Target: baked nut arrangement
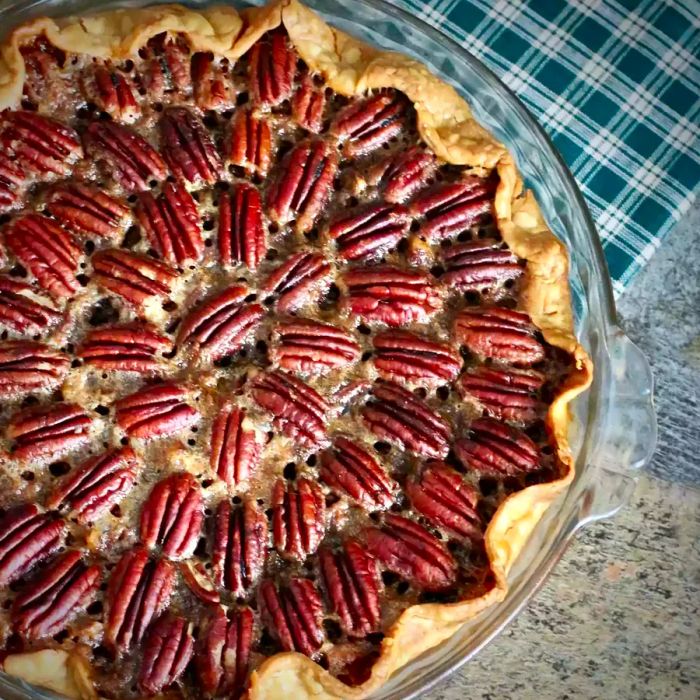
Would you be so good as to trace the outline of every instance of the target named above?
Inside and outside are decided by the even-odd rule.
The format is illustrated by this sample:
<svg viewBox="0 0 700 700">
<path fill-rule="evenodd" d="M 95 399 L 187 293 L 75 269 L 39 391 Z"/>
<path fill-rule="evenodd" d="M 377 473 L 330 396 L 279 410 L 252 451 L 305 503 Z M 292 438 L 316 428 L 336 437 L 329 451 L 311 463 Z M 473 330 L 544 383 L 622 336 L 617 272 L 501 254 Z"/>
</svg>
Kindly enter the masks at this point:
<svg viewBox="0 0 700 700">
<path fill-rule="evenodd" d="M 290 0 L 241 13 L 224 6 L 196 13 L 178 6 L 113 11 L 83 18 L 39 19 L 14 30 L 0 51 L 0 643 L 4 673 L 75 698 L 195 698 L 362 697 L 386 682 L 393 671 L 455 632 L 464 621 L 505 597 L 507 571 L 544 510 L 574 476 L 567 444 L 568 402 L 590 382 L 591 364 L 573 335 L 565 250 L 549 232 L 505 149 L 477 124 L 458 93 L 411 59 L 369 47 L 330 27 L 298 2 Z"/>
</svg>

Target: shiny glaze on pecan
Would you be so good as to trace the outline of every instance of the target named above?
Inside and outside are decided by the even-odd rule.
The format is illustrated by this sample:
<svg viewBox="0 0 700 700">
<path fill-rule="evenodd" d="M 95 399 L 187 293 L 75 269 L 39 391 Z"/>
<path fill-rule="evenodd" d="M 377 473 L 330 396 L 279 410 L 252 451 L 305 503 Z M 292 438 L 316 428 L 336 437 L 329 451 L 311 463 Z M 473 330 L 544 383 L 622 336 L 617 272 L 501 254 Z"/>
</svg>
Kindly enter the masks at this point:
<svg viewBox="0 0 700 700">
<path fill-rule="evenodd" d="M 308 304 L 319 300 L 328 289 L 331 282 L 331 267 L 327 260 L 319 254 L 307 252 L 299 252 L 290 256 L 287 261 L 274 270 L 264 283 L 261 291 L 276 298 L 276 309 L 283 313 L 290 313 Z"/>
<path fill-rule="evenodd" d="M 51 302 L 40 294 L 30 285 L 9 277 L 0 276 L 0 329 L 6 329 L 20 334 L 27 333 L 34 335 L 40 335 L 49 331 L 61 321 L 62 315 L 54 309 Z"/>
<path fill-rule="evenodd" d="M 452 246 L 444 250 L 443 255 L 446 271 L 440 278 L 443 282 L 464 292 L 489 292 L 502 285 L 517 279 L 522 275 L 523 269 L 518 263 L 518 259 L 499 242 L 493 239 L 481 239 Z"/>
<path fill-rule="evenodd" d="M 65 354 L 41 343 L 30 341 L 17 340 L 0 342 L 0 398 L 6 399 L 23 396 L 28 393 L 40 391 L 50 391 L 61 385 L 70 368 L 70 360 Z"/>
<path fill-rule="evenodd" d="M 254 186 L 243 183 L 236 183 L 229 193 L 223 193 L 219 201 L 218 251 L 221 262 L 225 266 L 243 263 L 251 270 L 255 270 L 263 258 L 267 250 L 266 236 L 263 227 L 261 198 L 258 190 Z"/>
<path fill-rule="evenodd" d="M 254 421 L 247 418 L 245 409 L 226 403 L 219 408 L 212 425 L 210 461 L 210 466 L 217 476 L 229 486 L 233 487 L 245 481 L 254 473 L 259 463 L 264 441 Z"/>
<path fill-rule="evenodd" d="M 271 497 L 272 513 L 272 530 L 274 546 L 281 555 L 290 559 L 302 560 L 316 551 L 325 532 L 325 504 L 323 494 L 318 484 L 306 478 L 298 478 L 295 485 L 287 484 L 281 479 L 274 484 Z"/>
</svg>

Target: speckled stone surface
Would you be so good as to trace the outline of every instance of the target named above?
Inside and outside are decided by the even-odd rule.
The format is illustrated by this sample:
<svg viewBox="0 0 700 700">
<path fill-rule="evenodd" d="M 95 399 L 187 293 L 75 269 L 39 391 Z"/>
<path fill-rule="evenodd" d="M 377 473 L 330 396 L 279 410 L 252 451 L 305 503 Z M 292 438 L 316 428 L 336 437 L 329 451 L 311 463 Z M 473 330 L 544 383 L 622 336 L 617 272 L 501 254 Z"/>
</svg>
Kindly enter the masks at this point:
<svg viewBox="0 0 700 700">
<path fill-rule="evenodd" d="M 700 399 L 700 206 L 696 206 L 690 217 L 680 224 L 617 303 L 622 325 L 651 361 L 655 372 L 659 436 L 658 449 L 630 504 L 612 520 L 592 525 L 580 534 L 539 594 L 508 630 L 458 673 L 422 697 L 426 700 L 503 699 L 698 700 L 700 691 Z"/>
</svg>

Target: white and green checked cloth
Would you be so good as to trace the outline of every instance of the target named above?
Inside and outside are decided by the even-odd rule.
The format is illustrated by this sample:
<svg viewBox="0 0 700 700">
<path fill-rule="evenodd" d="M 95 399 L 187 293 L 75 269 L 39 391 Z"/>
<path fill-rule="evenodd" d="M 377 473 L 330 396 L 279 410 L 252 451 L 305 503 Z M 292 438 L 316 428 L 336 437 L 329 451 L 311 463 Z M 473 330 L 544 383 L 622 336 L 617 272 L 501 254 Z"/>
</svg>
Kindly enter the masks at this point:
<svg viewBox="0 0 700 700">
<path fill-rule="evenodd" d="M 700 185 L 700 0 L 427 0 L 391 0 L 452 37 L 491 68 L 525 102 L 553 140 L 572 171 L 591 210 L 603 243 L 616 293 L 620 293 L 650 257 L 673 226 L 690 209 Z"/>
</svg>

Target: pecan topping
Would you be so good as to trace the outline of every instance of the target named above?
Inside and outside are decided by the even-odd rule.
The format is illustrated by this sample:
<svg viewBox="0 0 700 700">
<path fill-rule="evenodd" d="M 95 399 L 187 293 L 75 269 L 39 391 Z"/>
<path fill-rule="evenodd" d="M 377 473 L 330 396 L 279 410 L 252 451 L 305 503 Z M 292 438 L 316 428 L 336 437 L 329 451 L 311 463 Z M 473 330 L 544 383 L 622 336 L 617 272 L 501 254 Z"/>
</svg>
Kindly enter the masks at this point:
<svg viewBox="0 0 700 700">
<path fill-rule="evenodd" d="M 32 42 L 21 46 L 20 51 L 24 60 L 26 72 L 24 84 L 24 93 L 31 101 L 38 103 L 43 99 L 49 98 L 63 93 L 66 83 L 60 71 L 65 65 L 66 56 L 65 52 L 57 48 L 43 36 L 39 36 Z"/>
<path fill-rule="evenodd" d="M 330 224 L 328 228 L 328 236 L 336 241 L 340 258 L 350 261 L 377 259 L 395 247 L 403 237 L 407 234 L 410 222 L 407 211 L 404 207 L 377 203 L 349 215 L 344 216 Z"/>
<path fill-rule="evenodd" d="M 200 109 L 207 111 L 220 111 L 227 110 L 233 107 L 235 103 L 235 93 L 230 77 L 226 75 L 220 62 L 216 60 L 210 53 L 198 52 L 192 56 L 191 72 L 194 85 L 194 96 L 195 102 Z"/>
<path fill-rule="evenodd" d="M 216 512 L 212 560 L 216 585 L 226 589 L 234 596 L 243 596 L 256 584 L 265 564 L 268 536 L 267 519 L 252 500 L 246 499 L 241 506 L 233 508 L 228 500 L 221 501 Z"/>
<path fill-rule="evenodd" d="M 118 295 L 135 306 L 140 306 L 154 297 L 166 298 L 171 292 L 172 285 L 179 275 L 175 269 L 164 263 L 145 256 L 118 249 L 107 249 L 95 253 L 91 258 L 96 280 L 101 286 Z"/>
<path fill-rule="evenodd" d="M 185 583 L 193 594 L 203 602 L 208 604 L 215 605 L 220 603 L 220 597 L 207 570 L 202 563 L 190 560 L 179 563 L 179 568 Z"/>
<path fill-rule="evenodd" d="M 325 531 L 325 502 L 323 494 L 318 484 L 305 478 L 299 478 L 295 486 L 280 479 L 274 485 L 271 496 L 273 537 L 274 545 L 280 554 L 288 558 L 302 560 L 317 550 Z"/>
<path fill-rule="evenodd" d="M 545 377 L 541 373 L 533 371 L 502 370 L 481 366 L 462 375 L 457 384 L 457 389 L 463 397 L 473 397 L 482 405 L 486 414 L 498 419 L 530 424 L 539 418 L 544 409 L 544 404 L 536 397 L 544 383 Z"/>
<path fill-rule="evenodd" d="M 70 297 L 81 287 L 76 277 L 82 252 L 71 234 L 49 218 L 38 214 L 28 213 L 14 220 L 5 230 L 4 237 L 6 246 L 31 273 L 43 289 L 54 298 Z"/>
<path fill-rule="evenodd" d="M 160 334 L 149 324 L 132 323 L 127 325 L 94 329 L 88 333 L 76 353 L 85 363 L 106 370 L 128 371 L 144 374 L 157 373 L 162 367 L 159 357 L 170 349 L 171 342 L 167 337 Z"/>
<path fill-rule="evenodd" d="M 0 328 L 5 328 L 17 333 L 40 334 L 45 333 L 60 322 L 63 316 L 51 306 L 49 301 L 35 293 L 31 286 L 10 277 L 0 276 Z M 3 382 L 0 378 L 0 387 Z"/>
<path fill-rule="evenodd" d="M 229 194 L 223 193 L 219 201 L 218 247 L 220 259 L 223 265 L 234 265 L 242 262 L 251 270 L 255 270 L 267 251 L 266 235 L 263 227 L 261 198 L 258 190 L 254 186 L 244 183 L 236 183 Z"/>
<path fill-rule="evenodd" d="M 189 344 L 195 348 L 199 356 L 213 362 L 238 351 L 255 330 L 265 314 L 260 304 L 242 304 L 248 292 L 244 286 L 234 285 L 201 305 L 191 312 L 181 325 L 178 336 L 178 343 Z"/>
<path fill-rule="evenodd" d="M 407 102 L 396 93 L 380 93 L 364 99 L 356 99 L 338 113 L 329 131 L 344 143 L 344 154 L 348 157 L 355 157 L 364 155 L 379 148 L 396 136 L 405 128 L 404 117 L 407 110 Z"/>
<path fill-rule="evenodd" d="M 535 329 L 527 314 L 504 308 L 495 307 L 487 309 L 466 308 L 455 317 L 454 328 L 455 338 L 472 352 L 483 357 L 510 363 L 522 367 L 529 367 L 543 360 L 545 356 L 543 345 L 534 337 Z"/>
<path fill-rule="evenodd" d="M 167 261 L 181 265 L 187 262 L 199 262 L 204 252 L 204 244 L 201 233 L 199 216 L 195 202 L 191 194 L 180 183 L 166 183 L 161 194 L 156 198 L 149 191 L 140 194 L 139 205 L 136 210 L 136 216 L 151 246 Z"/>
<path fill-rule="evenodd" d="M 134 123 L 141 115 L 141 108 L 136 99 L 131 79 L 108 62 L 90 65 L 82 74 L 81 79 L 82 91 L 87 101 L 93 103 L 100 110 L 108 114 L 118 121 L 125 123 Z"/>
<path fill-rule="evenodd" d="M 292 577 L 287 586 L 277 588 L 272 581 L 266 580 L 261 584 L 258 594 L 262 618 L 264 623 L 274 638 L 278 640 L 283 649 L 287 651 L 296 651 L 312 657 L 322 645 L 324 639 L 321 624 L 323 611 L 322 600 L 312 580 Z"/>
<path fill-rule="evenodd" d="M 0 214 L 4 213 L 21 206 L 21 196 L 27 183 L 24 170 L 16 163 L 12 155 L 0 151 Z"/>
<path fill-rule="evenodd" d="M 292 100 L 292 118 L 303 128 L 313 133 L 321 133 L 323 122 L 323 115 L 326 101 L 324 89 L 315 87 L 312 77 L 306 72 L 302 78 Z"/>
<path fill-rule="evenodd" d="M 229 486 L 234 487 L 247 479 L 257 468 L 264 443 L 263 438 L 252 422 L 246 415 L 245 409 L 233 406 L 229 403 L 225 403 L 218 411 L 212 425 L 210 463 L 211 468 L 221 480 Z"/>
<path fill-rule="evenodd" d="M 457 456 L 462 464 L 467 468 L 491 475 L 500 476 L 504 475 L 515 476 L 537 470 L 540 466 L 540 453 L 535 443 L 521 430 L 492 419 L 482 418 L 473 422 L 470 427 L 470 437 L 458 440 L 454 445 Z"/>
<path fill-rule="evenodd" d="M 72 550 L 58 557 L 49 567 L 45 569 L 15 598 L 12 608 L 12 619 L 15 630 L 26 639 L 32 640 L 50 636 L 59 632 L 82 610 L 86 608 L 94 599 L 100 583 L 101 571 L 99 566 L 88 566 L 83 562 L 84 554 L 80 551 Z"/>
<path fill-rule="evenodd" d="M 430 340 L 408 331 L 398 330 L 390 330 L 374 336 L 374 364 L 379 374 L 386 378 L 409 383 L 432 385 L 453 381 L 459 373 L 462 363 L 460 357 L 449 345 Z"/>
<path fill-rule="evenodd" d="M 399 444 L 406 450 L 428 457 L 441 458 L 447 455 L 451 433 L 450 426 L 441 416 L 430 409 L 424 402 L 409 391 L 391 382 L 375 384 L 373 390 L 374 400 L 366 405 L 362 411 L 363 419 L 371 431 L 380 438 Z"/>
<path fill-rule="evenodd" d="M 364 550 L 363 546 L 356 540 L 350 539 L 345 542 L 341 551 L 335 552 L 328 548 L 324 548 L 319 551 L 320 568 L 333 611 L 339 616 L 343 631 L 350 637 L 361 638 L 380 629 L 381 621 L 381 613 L 379 597 L 379 583 L 375 562 Z"/>
<path fill-rule="evenodd" d="M 230 133 L 227 143 L 227 158 L 231 164 L 245 168 L 249 172 L 256 173 L 262 177 L 266 176 L 270 168 L 272 159 L 272 134 L 268 121 L 264 118 L 255 115 L 250 110 L 238 109 L 235 114 L 232 121 Z"/>
<path fill-rule="evenodd" d="M 449 587 L 455 582 L 457 573 L 457 564 L 443 543 L 431 534 L 423 527 L 405 517 L 387 513 L 384 517 L 384 523 L 381 529 L 369 528 L 365 533 L 367 549 L 371 555 L 378 559 L 385 567 L 410 581 L 419 588 L 430 591 L 442 590 Z"/>
<path fill-rule="evenodd" d="M 174 474 L 156 483 L 142 508 L 140 523 L 140 535 L 142 543 L 149 549 L 159 546 L 164 556 L 173 559 L 185 559 L 191 556 L 197 544 L 203 520 L 203 503 L 202 494 L 198 484 L 192 475 L 186 472 Z"/>
<path fill-rule="evenodd" d="M 186 402 L 188 392 L 184 387 L 169 383 L 165 383 L 142 389 L 117 401 L 115 405 L 115 416 L 117 424 L 132 438 L 150 439 L 168 436 L 190 427 L 199 420 L 199 413 Z"/>
<path fill-rule="evenodd" d="M 322 255 L 308 252 L 300 252 L 291 255 L 286 261 L 273 271 L 264 283 L 261 289 L 261 293 L 278 296 L 276 307 L 281 313 L 287 313 L 295 311 L 301 307 L 311 303 L 318 302 L 330 287 L 331 279 L 331 266 Z"/>
<path fill-rule="evenodd" d="M 326 373 L 331 370 L 352 365 L 360 359 L 361 349 L 352 334 L 332 325 L 311 320 L 297 319 L 279 322 L 275 327 L 272 335 L 273 341 L 270 355 L 273 365 L 287 370 L 316 375 Z"/>
<path fill-rule="evenodd" d="M 238 698 L 247 678 L 253 635 L 254 616 L 250 608 L 243 608 L 237 611 L 229 618 L 223 608 L 218 607 L 212 610 L 205 632 L 200 638 L 195 659 L 195 667 L 202 690 L 210 696 Z"/>
<path fill-rule="evenodd" d="M 19 579 L 52 554 L 61 546 L 65 532 L 65 521 L 55 519 L 46 513 L 42 513 L 36 504 L 25 504 L 8 511 L 0 520 L 0 585 L 7 585 Z"/>
<path fill-rule="evenodd" d="M 311 448 L 316 447 L 326 442 L 326 417 L 330 408 L 325 399 L 311 387 L 291 375 L 277 370 L 259 375 L 252 383 L 252 396 L 258 404 L 273 415 L 275 427 L 302 446 Z"/>
<path fill-rule="evenodd" d="M 105 620 L 105 642 L 109 647 L 118 652 L 126 651 L 141 641 L 152 619 L 156 618 L 168 604 L 173 588 L 175 573 L 174 565 L 166 559 L 150 560 L 146 549 L 133 549 L 123 555 L 113 570 L 105 598 L 107 605 Z"/>
<path fill-rule="evenodd" d="M 51 193 L 46 205 L 48 212 L 67 229 L 76 234 L 87 237 L 95 237 L 114 240 L 122 232 L 125 219 L 130 213 L 129 208 L 117 200 L 96 188 L 76 182 L 57 186 Z"/>
<path fill-rule="evenodd" d="M 472 177 L 461 182 L 444 184 L 422 194 L 412 203 L 412 209 L 418 215 L 424 216 L 425 220 L 421 227 L 421 234 L 431 241 L 441 240 L 458 234 L 472 226 L 492 211 L 495 183 Z"/>
<path fill-rule="evenodd" d="M 434 154 L 415 146 L 389 157 L 370 170 L 369 177 L 370 184 L 377 185 L 383 192 L 384 200 L 391 203 L 400 203 L 406 201 L 430 183 L 438 168 L 438 164 Z"/>
<path fill-rule="evenodd" d="M 442 462 L 430 460 L 416 480 L 407 480 L 404 490 L 410 499 L 413 508 L 429 520 L 431 525 L 442 528 L 459 537 L 474 539 L 481 539 L 481 519 L 476 510 L 478 499 L 477 491 L 464 480 L 462 476 Z"/>
<path fill-rule="evenodd" d="M 320 478 L 334 491 L 346 494 L 359 503 L 371 508 L 387 508 L 393 504 L 397 485 L 387 474 L 374 457 L 356 443 L 344 437 L 338 437 L 333 441 L 333 446 L 322 453 L 320 461 Z"/>
<path fill-rule="evenodd" d="M 250 84 L 253 102 L 263 106 L 274 106 L 289 98 L 292 92 L 292 86 L 296 71 L 297 56 L 290 46 L 284 33 L 279 31 L 269 33 L 267 36 L 255 43 L 251 50 L 250 59 Z"/>
<path fill-rule="evenodd" d="M 8 341 L 0 343 L 0 398 L 11 398 L 32 392 L 42 390 L 46 391 L 58 388 L 62 383 L 69 370 L 70 362 L 69 358 L 60 352 L 40 343 L 25 341 Z"/>
<path fill-rule="evenodd" d="M 143 73 L 143 83 L 151 98 L 160 99 L 171 93 L 186 95 L 190 93 L 192 88 L 192 80 L 195 75 L 194 56 L 192 63 L 192 67 L 190 71 L 190 51 L 186 41 L 179 37 L 167 37 L 162 43 L 155 37 L 149 40 L 146 51 L 149 61 L 147 70 Z"/>
<path fill-rule="evenodd" d="M 164 180 L 167 175 L 166 164 L 158 153 L 143 137 L 128 128 L 112 122 L 95 121 L 90 123 L 84 135 L 84 141 L 88 155 L 105 165 L 108 174 L 128 192 L 137 192 L 149 190 L 151 180 Z"/>
<path fill-rule="evenodd" d="M 313 226 L 329 196 L 338 166 L 338 155 L 324 141 L 312 140 L 299 143 L 284 159 L 274 180 L 267 191 L 268 216 L 278 224 L 287 224 L 291 219 L 295 219 L 294 228 L 300 232 L 309 231 Z"/>
<path fill-rule="evenodd" d="M 140 467 L 136 454 L 130 447 L 111 450 L 85 461 L 66 477 L 53 492 L 47 502 L 47 508 L 58 509 L 66 506 L 70 516 L 83 524 L 94 522 L 122 500 L 131 490 Z"/>
<path fill-rule="evenodd" d="M 191 110 L 181 107 L 167 109 L 161 119 L 160 124 L 163 143 L 163 154 L 174 175 L 191 183 L 205 182 L 210 184 L 216 182 L 220 175 L 222 166 L 221 159 L 203 123 Z"/>
<path fill-rule="evenodd" d="M 347 287 L 347 296 L 343 303 L 349 311 L 366 321 L 377 321 L 392 326 L 404 326 L 410 323 L 426 323 L 442 306 L 441 294 L 429 275 L 417 270 L 405 270 L 385 264 L 370 268 L 362 268 L 349 270 L 343 273 L 343 279 Z"/>
<path fill-rule="evenodd" d="M 138 688 L 148 696 L 156 695 L 163 689 L 177 681 L 184 672 L 193 655 L 194 649 L 194 642 L 191 630 L 192 625 L 183 618 L 166 613 L 150 626 L 143 645 L 143 655 L 138 678 Z"/>
<path fill-rule="evenodd" d="M 518 263 L 517 258 L 508 250 L 501 247 L 501 243 L 493 239 L 482 239 L 452 246 L 444 250 L 443 257 L 446 267 L 446 272 L 441 278 L 443 282 L 462 291 L 481 291 L 494 289 L 509 281 L 514 280 L 522 275 L 523 269 Z"/>
<path fill-rule="evenodd" d="M 26 409 L 12 416 L 7 426 L 7 437 L 13 441 L 11 451 L 15 459 L 53 458 L 88 444 L 90 440 L 89 432 L 92 421 L 78 405 L 63 403 Z"/>
</svg>

